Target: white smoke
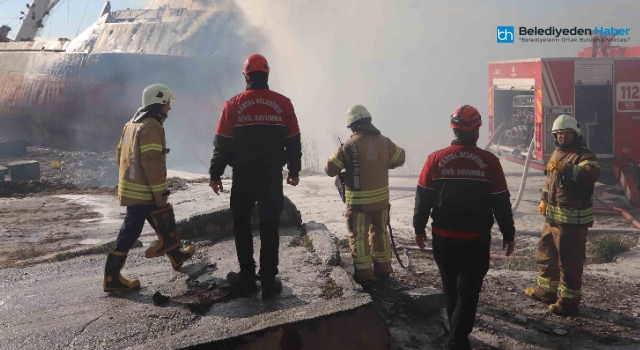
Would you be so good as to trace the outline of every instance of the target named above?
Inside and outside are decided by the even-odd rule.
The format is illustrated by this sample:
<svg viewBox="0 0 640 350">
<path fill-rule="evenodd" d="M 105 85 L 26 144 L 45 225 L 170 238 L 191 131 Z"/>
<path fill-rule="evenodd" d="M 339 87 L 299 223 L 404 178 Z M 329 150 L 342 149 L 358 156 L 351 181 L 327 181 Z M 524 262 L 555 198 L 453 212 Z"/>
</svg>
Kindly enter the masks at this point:
<svg viewBox="0 0 640 350">
<path fill-rule="evenodd" d="M 588 44 L 580 43 L 535 44 L 531 43 L 497 44 L 495 36 L 496 25 L 578 27 L 612 26 L 633 28 L 633 41 L 624 45 L 638 45 L 640 30 L 634 19 L 640 4 L 631 1 L 592 2 L 569 1 L 561 4 L 548 0 L 538 3 L 506 2 L 501 5 L 483 6 L 471 1 L 444 2 L 367 0 L 339 1 L 283 0 L 279 1 L 237 0 L 251 22 L 263 28 L 268 41 L 264 54 L 271 64 L 271 87 L 292 99 L 300 121 L 303 137 L 312 135 L 317 138 L 322 163 L 338 146 L 335 134 L 346 137 L 350 134 L 344 124 L 345 111 L 353 104 L 364 104 L 372 113 L 375 125 L 387 136 L 405 145 L 416 170 L 420 169 L 429 153 L 448 145 L 452 137 L 448 121 L 449 114 L 460 104 L 470 104 L 477 107 L 485 119 L 479 144 L 483 147 L 487 140 L 488 76 L 488 61 L 537 57 L 574 57 Z"/>
</svg>

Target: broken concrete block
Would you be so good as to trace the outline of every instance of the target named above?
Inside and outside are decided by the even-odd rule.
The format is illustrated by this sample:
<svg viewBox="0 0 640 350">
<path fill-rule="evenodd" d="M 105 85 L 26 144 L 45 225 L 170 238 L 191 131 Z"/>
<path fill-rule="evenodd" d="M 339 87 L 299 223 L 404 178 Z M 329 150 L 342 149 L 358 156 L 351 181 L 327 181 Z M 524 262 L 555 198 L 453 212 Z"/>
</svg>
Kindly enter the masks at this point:
<svg viewBox="0 0 640 350">
<path fill-rule="evenodd" d="M 224 205 L 210 213 L 194 215 L 187 219 L 180 222 L 177 226 L 177 230 L 183 239 L 196 238 L 207 238 L 215 241 L 233 232 L 233 215 L 228 205 Z M 280 223 L 279 227 L 297 227 L 301 226 L 301 220 L 299 212 L 294 204 L 286 195 L 284 198 L 284 208 L 280 216 Z M 259 213 L 256 205 L 252 215 L 252 227 L 259 228 Z"/>
<path fill-rule="evenodd" d="M 315 253 L 325 266 L 339 266 L 341 262 L 339 250 L 330 233 L 325 225 L 311 221 L 311 222 L 305 224 L 306 232 L 315 249 Z"/>
<path fill-rule="evenodd" d="M 8 167 L 10 171 L 12 181 L 21 181 L 40 180 L 40 169 L 38 161 L 28 160 L 30 161 L 20 161 L 9 163 Z"/>
<path fill-rule="evenodd" d="M 8 168 L 1 166 L 0 167 L 0 182 L 3 182 L 5 178 L 5 174 L 9 173 L 8 172 Z"/>
<path fill-rule="evenodd" d="M 433 308 L 441 308 L 446 305 L 445 297 L 441 290 L 433 288 L 416 288 L 400 292 L 402 296 L 410 298 L 420 305 L 426 308 L 432 309 Z"/>
</svg>

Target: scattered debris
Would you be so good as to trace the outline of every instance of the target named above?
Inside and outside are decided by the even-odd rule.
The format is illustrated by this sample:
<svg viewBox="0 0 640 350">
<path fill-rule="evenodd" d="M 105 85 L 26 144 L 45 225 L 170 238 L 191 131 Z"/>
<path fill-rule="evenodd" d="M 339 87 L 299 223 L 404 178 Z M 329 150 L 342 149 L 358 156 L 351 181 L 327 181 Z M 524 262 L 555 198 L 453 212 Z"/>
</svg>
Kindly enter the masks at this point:
<svg viewBox="0 0 640 350">
<path fill-rule="evenodd" d="M 560 328 L 555 328 L 554 327 L 553 332 L 558 335 L 563 336 L 567 335 L 569 333 L 565 330 Z"/>
<path fill-rule="evenodd" d="M 325 283 L 321 288 L 322 290 L 321 297 L 327 300 L 335 298 L 340 297 L 343 295 L 343 290 L 341 286 L 337 285 L 337 283 L 332 278 L 328 278 Z"/>
<path fill-rule="evenodd" d="M 303 246 L 303 238 L 299 236 L 292 238 L 289 244 L 287 245 L 290 247 L 299 247 Z"/>
<path fill-rule="evenodd" d="M 64 194 L 94 194 L 111 195 L 115 196 L 118 191 L 114 188 L 94 188 L 84 187 L 68 183 L 56 181 L 45 181 L 22 181 L 16 182 L 12 181 L 0 182 L 0 198 L 5 197 L 23 197 L 27 195 L 41 195 Z"/>
<path fill-rule="evenodd" d="M 528 322 L 527 318 L 521 315 L 517 315 L 515 318 L 517 322 L 521 323 L 523 324 Z"/>
<path fill-rule="evenodd" d="M 165 296 L 160 293 L 161 292 L 156 292 L 152 297 L 152 298 L 154 305 L 159 306 L 169 302 L 170 298 L 169 296 Z"/>
<path fill-rule="evenodd" d="M 102 254 L 106 254 L 113 246 L 115 242 L 111 242 L 100 245 L 94 246 L 88 248 L 75 251 L 68 251 L 55 254 L 52 258 L 53 261 L 59 262 L 71 259 L 76 257 L 85 255 Z M 136 243 L 140 242 L 139 245 L 141 245 L 141 241 L 136 241 Z"/>
<path fill-rule="evenodd" d="M 305 234 L 303 237 L 303 244 L 306 249 L 312 252 L 314 251 L 313 243 L 309 236 Z"/>
</svg>

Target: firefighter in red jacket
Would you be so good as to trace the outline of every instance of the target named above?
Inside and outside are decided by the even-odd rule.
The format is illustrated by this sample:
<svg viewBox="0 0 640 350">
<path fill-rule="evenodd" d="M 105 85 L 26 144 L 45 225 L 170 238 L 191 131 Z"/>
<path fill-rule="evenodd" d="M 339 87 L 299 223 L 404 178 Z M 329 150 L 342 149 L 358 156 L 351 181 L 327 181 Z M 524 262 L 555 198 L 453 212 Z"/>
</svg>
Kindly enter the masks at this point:
<svg viewBox="0 0 640 350">
<path fill-rule="evenodd" d="M 417 188 L 413 222 L 416 244 L 421 248 L 425 247 L 427 222 L 431 214 L 432 220 L 433 253 L 440 272 L 447 304 L 448 324 L 448 349 L 470 349 L 468 337 L 473 328 L 478 300 L 484 278 L 489 268 L 491 232 L 495 217 L 503 237 L 503 248 L 507 248 L 507 257 L 513 252 L 515 231 L 509 193 L 501 164 L 496 156 L 477 147 L 481 117 L 476 108 L 465 104 L 454 111 L 450 119 L 456 138 L 449 147 L 435 152 L 429 156 L 422 170 Z"/>
<path fill-rule="evenodd" d="M 584 146 L 580 128 L 576 119 L 568 115 L 560 115 L 554 122 L 552 129 L 556 147 L 547 166 L 547 181 L 542 191 L 540 213 L 546 217 L 536 255 L 539 273 L 536 287 L 525 289 L 525 294 L 534 299 L 550 303 L 549 310 L 558 315 L 563 315 L 577 311 L 581 299 L 583 266 L 586 255 L 586 244 L 588 228 L 593 226 L 592 197 L 595 183 L 600 177 L 600 167 L 596 156 Z M 557 298 L 558 287 L 560 287 L 560 298 Z"/>
<path fill-rule="evenodd" d="M 230 205 L 233 214 L 235 243 L 241 272 L 231 272 L 226 276 L 234 294 L 244 296 L 257 293 L 255 265 L 253 254 L 253 239 L 251 231 L 251 217 L 254 206 L 257 201 L 259 211 L 261 248 L 259 277 L 261 282 L 262 299 L 269 300 L 282 291 L 282 282 L 278 279 L 279 237 L 278 229 L 284 202 L 282 169 L 284 165 L 288 165 L 287 184 L 294 186 L 298 186 L 301 163 L 301 147 L 299 127 L 292 103 L 288 98 L 269 89 L 268 82 L 269 66 L 267 60 L 259 54 L 253 54 L 246 59 L 243 71 L 247 85 L 246 90 L 226 102 L 215 133 L 214 142 L 214 151 L 210 167 L 210 185 L 216 194 L 223 190 L 221 179 L 227 164 L 233 168 Z"/>
</svg>

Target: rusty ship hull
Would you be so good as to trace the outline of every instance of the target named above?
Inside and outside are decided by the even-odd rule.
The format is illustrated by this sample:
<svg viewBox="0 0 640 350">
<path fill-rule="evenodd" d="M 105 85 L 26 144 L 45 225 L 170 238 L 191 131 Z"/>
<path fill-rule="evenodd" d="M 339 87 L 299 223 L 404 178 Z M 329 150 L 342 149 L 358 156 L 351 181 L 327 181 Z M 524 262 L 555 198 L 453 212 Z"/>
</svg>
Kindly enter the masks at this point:
<svg viewBox="0 0 640 350">
<path fill-rule="evenodd" d="M 52 42 L 0 42 L 0 140 L 25 140 L 34 145 L 95 151 L 112 150 L 117 144 L 123 126 L 140 106 L 142 89 L 151 83 L 163 83 L 170 87 L 179 100 L 172 105 L 167 124 L 168 144 L 177 163 L 193 163 L 195 158 L 201 162 L 210 155 L 212 136 L 224 102 L 242 89 L 241 65 L 246 55 L 260 49 L 261 37 L 256 34 L 232 1 L 209 1 L 194 2 L 201 9 L 189 10 L 182 4 L 151 1 L 148 9 L 125 12 L 107 12 L 77 40 Z"/>
</svg>

